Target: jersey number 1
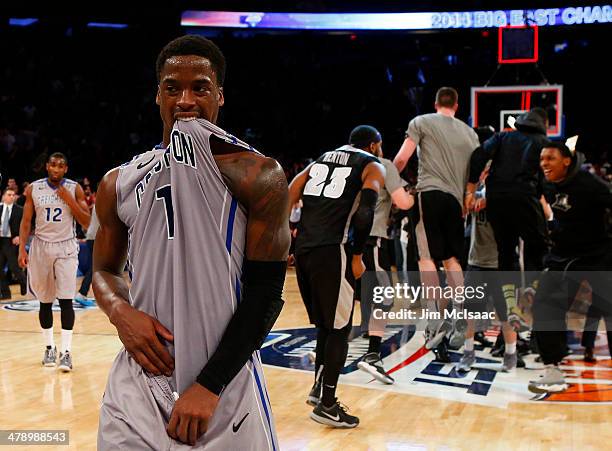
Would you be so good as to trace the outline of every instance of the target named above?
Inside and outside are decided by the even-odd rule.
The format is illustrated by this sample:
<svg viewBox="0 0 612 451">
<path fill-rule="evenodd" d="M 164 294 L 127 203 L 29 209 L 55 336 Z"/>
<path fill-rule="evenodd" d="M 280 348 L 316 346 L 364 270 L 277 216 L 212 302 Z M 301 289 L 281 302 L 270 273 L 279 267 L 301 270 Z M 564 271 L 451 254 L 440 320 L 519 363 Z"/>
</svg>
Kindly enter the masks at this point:
<svg viewBox="0 0 612 451">
<path fill-rule="evenodd" d="M 171 185 L 164 185 L 156 190 L 156 200 L 163 201 L 166 220 L 167 230 L 167 235 L 168 239 L 174 239 L 174 214 L 172 200 L 171 189 Z"/>
<path fill-rule="evenodd" d="M 321 192 L 324 197 L 335 199 L 341 197 L 344 191 L 346 184 L 346 180 L 353 169 L 349 167 L 338 167 L 333 170 L 329 181 L 327 184 L 327 176 L 329 172 L 329 167 L 323 164 L 315 163 L 310 169 L 309 174 L 310 178 L 306 184 L 303 191 L 303 195 L 321 196 Z"/>
</svg>

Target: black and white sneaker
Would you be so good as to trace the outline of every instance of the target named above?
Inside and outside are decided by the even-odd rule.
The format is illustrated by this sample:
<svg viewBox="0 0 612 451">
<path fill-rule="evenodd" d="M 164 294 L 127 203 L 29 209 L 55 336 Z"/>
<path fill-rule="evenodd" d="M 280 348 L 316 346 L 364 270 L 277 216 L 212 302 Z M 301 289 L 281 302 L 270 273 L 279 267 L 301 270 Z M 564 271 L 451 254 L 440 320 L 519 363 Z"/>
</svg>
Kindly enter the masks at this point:
<svg viewBox="0 0 612 451">
<path fill-rule="evenodd" d="M 426 341 L 425 345 L 426 349 L 431 350 L 435 349 L 453 330 L 453 324 L 449 321 L 443 320 L 439 320 L 427 326 L 426 335 Z"/>
<path fill-rule="evenodd" d="M 443 337 L 441 341 L 433 350 L 435 357 L 435 362 L 446 363 L 451 363 L 451 359 L 448 350 L 448 345 L 449 341 L 447 337 Z"/>
<path fill-rule="evenodd" d="M 381 357 L 379 353 L 372 352 L 365 355 L 364 359 L 358 363 L 358 367 L 369 374 L 377 380 L 385 384 L 390 385 L 394 383 L 394 379 L 386 372 L 383 366 Z"/>
<path fill-rule="evenodd" d="M 318 405 L 319 404 L 322 392 L 322 386 L 320 378 L 319 380 L 318 380 L 314 383 L 308 396 L 307 399 L 306 403 L 314 407 Z"/>
<path fill-rule="evenodd" d="M 330 407 L 325 407 L 321 402 L 316 406 L 310 414 L 310 418 L 319 423 L 322 424 L 337 428 L 355 428 L 359 423 L 359 418 L 348 414 L 346 406 L 342 405 L 337 401 Z"/>
</svg>

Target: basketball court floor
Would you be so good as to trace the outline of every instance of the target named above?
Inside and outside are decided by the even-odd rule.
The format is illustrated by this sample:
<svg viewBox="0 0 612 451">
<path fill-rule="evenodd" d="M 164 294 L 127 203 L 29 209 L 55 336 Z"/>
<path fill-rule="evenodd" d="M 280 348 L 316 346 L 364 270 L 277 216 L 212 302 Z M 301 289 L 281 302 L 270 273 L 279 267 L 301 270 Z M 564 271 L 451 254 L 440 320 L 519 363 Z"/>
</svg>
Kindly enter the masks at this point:
<svg viewBox="0 0 612 451">
<path fill-rule="evenodd" d="M 311 408 L 304 403 L 313 381 L 312 366 L 307 354 L 314 346 L 314 330 L 308 323 L 298 290 L 294 271 L 290 270 L 286 281 L 284 310 L 261 351 L 280 447 L 284 450 L 390 450 L 519 449 L 538 450 L 559 449 L 590 450 L 609 449 L 612 442 L 612 361 L 608 357 L 604 334 L 597 337 L 599 360 L 594 364 L 583 362 L 577 343 L 571 345 L 576 351 L 562 365 L 571 387 L 564 393 L 537 400 L 527 389 L 527 381 L 541 374 L 531 356 L 527 358 L 528 367 L 509 374 L 498 372 L 502 360 L 490 356 L 490 348 L 478 351 L 478 366 L 466 374 L 457 374 L 451 364 L 444 365 L 433 362 L 433 354 L 424 352 L 422 333 L 409 327 L 389 329 L 383 342 L 384 365 L 396 380 L 396 385 L 384 386 L 357 369 L 357 363 L 367 350 L 367 340 L 360 338 L 352 341 L 338 392 L 339 399 L 361 420 L 360 427 L 350 430 L 337 430 L 320 425 L 309 419 Z M 40 365 L 43 347 L 37 319 L 38 303 L 25 301 L 15 294 L 14 300 L 0 304 L 0 430 L 69 429 L 70 445 L 55 449 L 95 450 L 99 407 L 109 369 L 121 345 L 116 333 L 104 314 L 95 307 L 78 308 L 73 345 L 74 371 L 66 375 Z M 54 449 L 50 446 L 30 447 L 20 446 L 16 449 Z M 57 311 L 54 320 L 59 333 L 60 317 Z M 454 361 L 461 355 L 452 353 Z"/>
</svg>

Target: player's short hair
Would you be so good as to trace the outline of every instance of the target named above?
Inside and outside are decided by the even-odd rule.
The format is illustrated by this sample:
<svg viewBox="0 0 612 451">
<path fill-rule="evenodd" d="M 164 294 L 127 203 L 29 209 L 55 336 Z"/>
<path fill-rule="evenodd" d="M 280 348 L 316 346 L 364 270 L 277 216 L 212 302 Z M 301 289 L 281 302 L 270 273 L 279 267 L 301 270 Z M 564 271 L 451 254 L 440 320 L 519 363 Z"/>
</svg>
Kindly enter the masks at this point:
<svg viewBox="0 0 612 451">
<path fill-rule="evenodd" d="M 379 131 L 375 128 L 371 126 L 367 125 L 359 125 L 352 130 L 349 136 L 349 144 L 357 148 L 364 149 L 368 147 L 372 143 L 377 143 L 381 141 L 382 137 Z"/>
<path fill-rule="evenodd" d="M 161 72 L 166 61 L 170 58 L 177 56 L 194 55 L 203 57 L 209 60 L 216 75 L 217 82 L 219 86 L 223 85 L 225 75 L 226 65 L 225 57 L 217 45 L 208 39 L 197 35 L 185 35 L 170 41 L 160 52 L 156 61 L 156 71 L 158 83 L 160 80 Z"/>
<path fill-rule="evenodd" d="M 569 147 L 562 142 L 554 141 L 548 141 L 545 145 L 544 143 L 543 149 L 546 148 L 553 148 L 558 150 L 562 156 L 563 157 L 572 158 L 574 157 L 574 153 L 569 149 Z"/>
<path fill-rule="evenodd" d="M 436 94 L 435 103 L 442 107 L 451 108 L 457 104 L 458 100 L 458 94 L 457 90 L 451 87 L 442 87 L 438 89 Z"/>
<path fill-rule="evenodd" d="M 49 157 L 47 161 L 48 163 L 54 158 L 59 159 L 63 159 L 66 165 L 68 164 L 68 162 L 67 158 L 63 153 L 59 152 L 53 152 Z"/>
</svg>

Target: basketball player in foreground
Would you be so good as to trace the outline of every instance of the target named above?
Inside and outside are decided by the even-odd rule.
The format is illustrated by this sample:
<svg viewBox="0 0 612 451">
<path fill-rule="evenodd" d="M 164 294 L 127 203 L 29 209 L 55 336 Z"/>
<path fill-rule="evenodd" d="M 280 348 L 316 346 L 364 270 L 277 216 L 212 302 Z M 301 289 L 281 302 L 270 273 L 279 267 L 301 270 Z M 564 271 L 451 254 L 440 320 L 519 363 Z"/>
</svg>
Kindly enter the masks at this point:
<svg viewBox="0 0 612 451">
<path fill-rule="evenodd" d="M 40 302 L 39 320 L 42 330 L 45 348 L 42 364 L 48 368 L 56 365 L 57 353 L 53 337 L 53 322 L 52 307 L 54 300 L 58 299 L 61 310 L 61 342 L 58 369 L 67 373 L 73 369 L 71 350 L 72 334 L 75 321 L 75 315 L 72 304 L 76 289 L 79 248 L 75 231 L 75 219 L 86 229 L 91 221 L 83 190 L 79 184 L 64 177 L 68 170 L 67 158 L 62 153 L 52 153 L 46 164 L 48 177 L 31 183 L 25 191 L 26 199 L 20 228 L 19 255 L 19 265 L 23 268 L 28 268 L 28 283 L 30 291 Z M 36 217 L 34 237 L 28 254 L 25 247 L 30 235 L 32 219 L 34 212 Z"/>
<path fill-rule="evenodd" d="M 348 347 L 348 337 L 352 327 L 353 301 L 355 279 L 359 279 L 365 270 L 362 254 L 372 227 L 374 212 L 379 191 L 384 185 L 385 169 L 374 155 L 381 144 L 381 136 L 375 128 L 363 125 L 355 128 L 350 135 L 349 144 L 325 153 L 294 178 L 290 185 L 290 201 L 292 206 L 302 199 L 303 204 L 295 247 L 296 269 L 299 288 L 311 323 L 316 325 L 317 335 L 315 370 L 315 380 L 307 401 L 315 407 L 310 417 L 317 422 L 338 428 L 355 428 L 359 423 L 359 418 L 348 414 L 344 406 L 339 403 L 335 395 L 340 372 L 345 363 Z M 348 244 L 350 232 L 352 236 L 352 243 Z"/>
<path fill-rule="evenodd" d="M 163 124 L 163 144 L 106 174 L 99 188 L 96 207 L 100 225 L 94 248 L 94 291 L 99 305 L 116 328 L 124 346 L 112 366 L 101 408 L 97 449 L 184 449 L 176 441 L 201 449 L 279 449 L 258 350 L 279 314 L 283 303 L 281 298 L 290 239 L 288 224 L 288 196 L 286 179 L 280 165 L 214 125 L 223 102 L 224 56 L 213 42 L 198 36 L 184 36 L 169 42 L 157 58 L 158 93 L 156 98 Z M 123 276 L 126 258 L 132 285 L 128 286 Z"/>
</svg>

